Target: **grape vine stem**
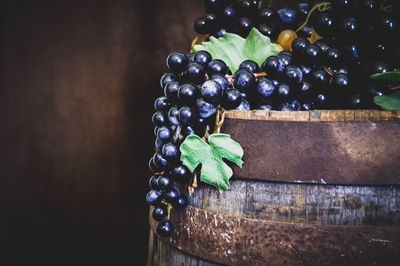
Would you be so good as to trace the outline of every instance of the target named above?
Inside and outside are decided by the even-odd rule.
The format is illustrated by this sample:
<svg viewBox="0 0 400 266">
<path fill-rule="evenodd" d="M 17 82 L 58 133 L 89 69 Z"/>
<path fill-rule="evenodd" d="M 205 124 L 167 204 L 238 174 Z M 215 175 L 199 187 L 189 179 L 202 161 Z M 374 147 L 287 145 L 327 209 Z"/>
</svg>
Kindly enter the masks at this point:
<svg viewBox="0 0 400 266">
<path fill-rule="evenodd" d="M 331 7 L 331 3 L 329 2 L 324 2 L 314 6 L 310 11 L 307 16 L 305 22 L 295 31 L 297 32 L 304 28 L 307 24 L 313 12 L 318 9 L 318 11 L 323 12 L 330 9 Z"/>
</svg>

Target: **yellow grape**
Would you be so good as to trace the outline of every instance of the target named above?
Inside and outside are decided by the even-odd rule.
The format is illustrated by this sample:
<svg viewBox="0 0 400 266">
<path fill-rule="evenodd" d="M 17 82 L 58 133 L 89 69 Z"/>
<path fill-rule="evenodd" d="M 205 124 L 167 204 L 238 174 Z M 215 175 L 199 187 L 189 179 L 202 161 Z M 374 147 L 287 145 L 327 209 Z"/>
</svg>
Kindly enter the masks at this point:
<svg viewBox="0 0 400 266">
<path fill-rule="evenodd" d="M 279 35 L 277 40 L 277 44 L 281 45 L 284 50 L 291 50 L 291 46 L 293 41 L 296 39 L 297 39 L 297 34 L 295 31 L 291 30 L 283 30 Z"/>
</svg>

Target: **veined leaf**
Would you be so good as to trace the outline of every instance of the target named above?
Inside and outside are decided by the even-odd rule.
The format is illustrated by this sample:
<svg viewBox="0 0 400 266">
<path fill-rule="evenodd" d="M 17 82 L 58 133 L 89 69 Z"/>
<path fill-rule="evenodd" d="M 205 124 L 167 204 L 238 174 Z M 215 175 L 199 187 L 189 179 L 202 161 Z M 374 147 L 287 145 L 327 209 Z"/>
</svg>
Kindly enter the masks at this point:
<svg viewBox="0 0 400 266">
<path fill-rule="evenodd" d="M 388 95 L 378 96 L 374 97 L 374 102 L 385 110 L 391 111 L 396 110 L 400 110 L 400 91 L 398 91 Z"/>
<path fill-rule="evenodd" d="M 238 35 L 230 33 L 223 34 L 225 36 L 218 38 L 210 37 L 210 41 L 194 46 L 194 51 L 198 51 L 205 50 L 209 52 L 214 59 L 219 59 L 225 62 L 230 70 L 235 73 L 242 62 L 246 60 L 252 60 L 260 65 L 264 62 L 267 57 L 278 54 L 281 49 L 279 45 L 272 43 L 269 37 L 263 35 L 255 28 L 253 28 L 246 39 L 243 38 Z"/>
<path fill-rule="evenodd" d="M 370 78 L 375 79 L 382 79 L 394 81 L 400 81 L 400 71 L 394 71 L 394 72 L 376 73 L 370 76 Z"/>
<path fill-rule="evenodd" d="M 192 172 L 201 164 L 200 177 L 200 181 L 214 186 L 220 190 L 227 190 L 230 186 L 229 180 L 233 174 L 232 170 L 222 159 L 226 159 L 234 163 L 240 167 L 242 167 L 243 163 L 242 159 L 243 155 L 243 150 L 239 143 L 232 140 L 228 134 L 216 133 L 210 135 L 208 139 L 209 144 L 198 136 L 194 134 L 187 136 L 186 138 L 180 147 L 182 163 Z"/>
</svg>

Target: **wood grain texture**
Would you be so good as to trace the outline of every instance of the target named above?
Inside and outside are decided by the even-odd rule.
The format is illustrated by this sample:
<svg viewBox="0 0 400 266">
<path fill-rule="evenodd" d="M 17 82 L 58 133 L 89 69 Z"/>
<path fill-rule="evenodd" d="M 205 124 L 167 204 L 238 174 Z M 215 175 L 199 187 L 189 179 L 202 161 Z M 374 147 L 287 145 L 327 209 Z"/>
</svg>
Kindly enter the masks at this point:
<svg viewBox="0 0 400 266">
<path fill-rule="evenodd" d="M 179 258 L 182 254 L 195 261 L 201 258 L 224 264 L 235 265 L 306 265 L 395 265 L 400 258 L 400 186 L 357 186 L 335 185 L 281 183 L 242 179 L 231 180 L 231 189 L 221 193 L 210 186 L 200 185 L 190 197 L 190 207 L 184 212 L 172 212 L 172 219 L 176 230 L 171 239 L 159 240 L 156 235 L 153 241 L 157 243 L 164 241 L 177 249 L 169 248 L 169 252 L 176 253 Z M 167 261 L 166 255 L 154 246 L 150 258 L 156 257 L 162 261 Z M 156 224 L 150 219 L 153 230 Z"/>
<path fill-rule="evenodd" d="M 400 112 L 364 111 L 325 111 L 303 112 L 269 112 L 263 111 L 241 112 L 228 112 L 222 130 L 241 144 L 245 152 L 244 158 L 245 164 L 242 169 L 234 167 L 234 175 L 241 178 L 256 179 L 289 182 L 305 182 L 329 184 L 400 184 L 400 169 L 398 165 L 400 158 L 400 142 L 395 140 L 400 139 Z"/>
<path fill-rule="evenodd" d="M 154 146 L 151 120 L 154 99 L 160 95 L 159 80 L 166 68 L 165 59 L 170 51 L 187 51 L 194 34 L 192 27 L 193 20 L 204 12 L 201 0 L 156 0 L 152 1 L 132 0 L 42 0 L 33 1 L 3 0 L 0 11 L 0 206 L 2 214 L 0 221 L 1 265 L 25 265 L 35 262 L 44 265 L 144 265 L 147 246 L 147 206 L 144 199 L 150 174 L 146 166 Z"/>
</svg>

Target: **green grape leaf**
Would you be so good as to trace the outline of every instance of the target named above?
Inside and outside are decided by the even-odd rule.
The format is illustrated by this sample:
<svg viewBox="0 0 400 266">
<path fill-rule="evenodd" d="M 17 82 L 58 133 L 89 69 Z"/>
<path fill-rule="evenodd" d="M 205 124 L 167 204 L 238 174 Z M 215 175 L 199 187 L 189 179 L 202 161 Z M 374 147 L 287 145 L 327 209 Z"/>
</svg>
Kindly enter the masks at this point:
<svg viewBox="0 0 400 266">
<path fill-rule="evenodd" d="M 256 62 L 260 65 L 264 62 L 267 57 L 278 54 L 281 50 L 279 45 L 272 43 L 269 37 L 263 35 L 255 28 L 253 28 L 246 39 L 243 38 L 238 35 L 230 33 L 226 33 L 223 37 L 217 38 L 211 36 L 208 42 L 204 42 L 193 47 L 195 52 L 203 50 L 208 51 L 211 55 L 213 59 L 219 59 L 225 62 L 230 70 L 235 73 L 242 62 L 246 60 L 252 60 Z"/>
<path fill-rule="evenodd" d="M 208 139 L 208 143 L 195 134 L 192 134 L 186 137 L 180 147 L 182 163 L 192 172 L 201 164 L 200 177 L 200 181 L 214 186 L 220 190 L 225 190 L 229 189 L 230 185 L 229 181 L 233 174 L 232 170 L 222 159 L 226 159 L 234 163 L 240 167 L 242 167 L 243 163 L 242 158 L 244 153 L 240 144 L 231 139 L 230 135 L 219 133 L 209 135 Z"/>
<path fill-rule="evenodd" d="M 375 79 L 382 79 L 396 81 L 400 81 L 400 71 L 394 71 L 394 72 L 376 73 L 370 76 L 370 78 Z"/>
<path fill-rule="evenodd" d="M 385 110 L 391 111 L 396 110 L 400 110 L 400 91 L 398 91 L 388 95 L 378 96 L 374 97 L 374 103 L 376 104 Z"/>
<path fill-rule="evenodd" d="M 272 43 L 269 37 L 265 36 L 261 33 L 255 28 L 253 28 L 246 39 L 245 44 L 244 50 L 243 50 L 245 58 L 256 62 L 260 67 L 268 57 L 274 55 L 278 54 L 281 50 L 280 46 Z"/>
</svg>

